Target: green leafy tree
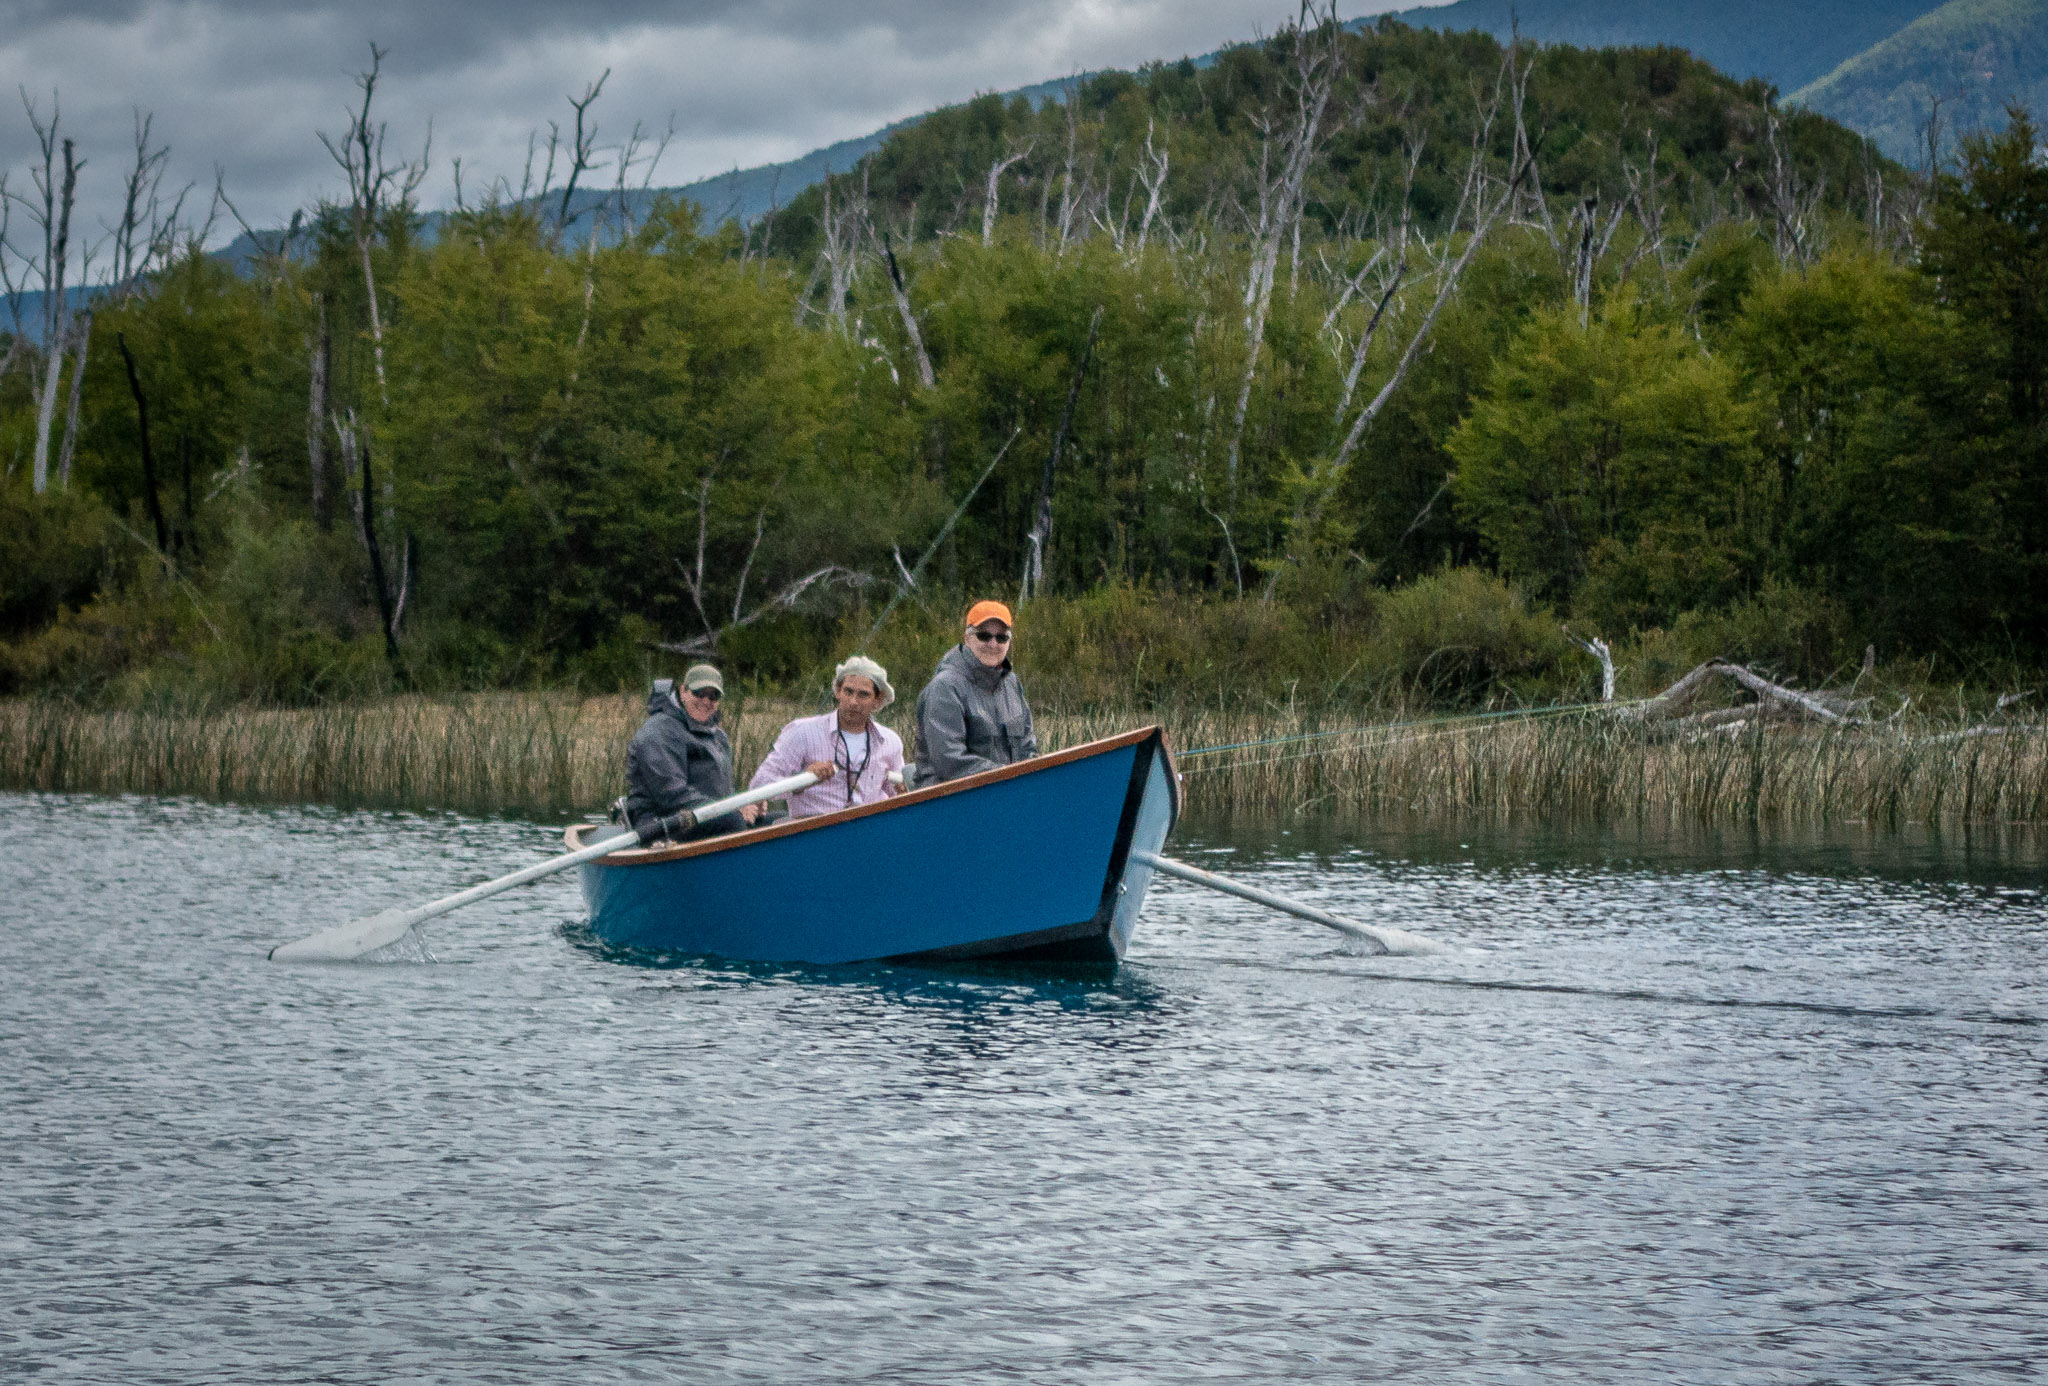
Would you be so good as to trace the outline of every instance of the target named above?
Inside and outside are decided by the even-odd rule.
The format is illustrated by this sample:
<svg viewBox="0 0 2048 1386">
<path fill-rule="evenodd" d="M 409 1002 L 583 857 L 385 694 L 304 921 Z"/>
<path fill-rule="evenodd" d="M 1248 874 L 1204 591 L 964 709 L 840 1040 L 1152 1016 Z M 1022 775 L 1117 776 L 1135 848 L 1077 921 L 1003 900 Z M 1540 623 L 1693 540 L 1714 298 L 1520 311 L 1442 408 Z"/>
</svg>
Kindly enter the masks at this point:
<svg viewBox="0 0 2048 1386">
<path fill-rule="evenodd" d="M 1725 603 L 1758 575 L 1766 485 L 1754 441 L 1755 423 L 1732 368 L 1668 323 L 1624 308 L 1581 326 L 1573 312 L 1539 314 L 1519 338 L 1447 445 L 1459 468 L 1453 487 L 1460 513 L 1498 555 L 1502 571 L 1539 596 L 1618 629 L 1660 623 L 1689 607 Z"/>
</svg>

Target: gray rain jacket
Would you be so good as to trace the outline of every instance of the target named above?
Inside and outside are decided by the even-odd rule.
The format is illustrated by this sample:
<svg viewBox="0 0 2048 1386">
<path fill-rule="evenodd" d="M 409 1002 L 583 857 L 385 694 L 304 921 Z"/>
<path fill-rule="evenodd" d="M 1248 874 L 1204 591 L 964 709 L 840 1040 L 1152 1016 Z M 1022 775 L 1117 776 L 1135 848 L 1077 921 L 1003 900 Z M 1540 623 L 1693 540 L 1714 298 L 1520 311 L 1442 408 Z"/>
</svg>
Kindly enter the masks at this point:
<svg viewBox="0 0 2048 1386">
<path fill-rule="evenodd" d="M 715 716 L 709 723 L 692 719 L 667 688 L 657 688 L 648 700 L 648 719 L 632 738 L 627 753 L 627 817 L 636 830 L 656 819 L 733 794 L 733 763 L 730 742 Z M 700 825 L 687 836 L 698 837 L 739 830 L 744 824 L 736 813 Z"/>
<path fill-rule="evenodd" d="M 933 677 L 920 694 L 916 707 L 918 739 L 917 783 L 922 786 L 949 780 L 1036 756 L 1037 750 L 1031 713 L 1009 659 L 995 669 L 984 666 L 963 645 L 954 647 L 940 661 Z"/>
</svg>

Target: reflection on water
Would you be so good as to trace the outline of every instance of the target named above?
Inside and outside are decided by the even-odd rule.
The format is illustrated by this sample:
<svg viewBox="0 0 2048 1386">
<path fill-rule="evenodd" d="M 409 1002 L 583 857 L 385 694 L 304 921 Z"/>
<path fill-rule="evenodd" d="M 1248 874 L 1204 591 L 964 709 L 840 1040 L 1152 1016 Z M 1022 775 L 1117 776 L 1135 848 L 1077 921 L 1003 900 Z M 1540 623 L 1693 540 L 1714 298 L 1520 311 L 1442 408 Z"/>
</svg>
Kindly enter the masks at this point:
<svg viewBox="0 0 2048 1386">
<path fill-rule="evenodd" d="M 1188 823 L 1176 853 L 1343 912 L 1461 945 L 1431 958 L 1352 957 L 1321 928 L 1173 883 L 1155 888 L 1128 965 L 1115 971 L 764 967 L 617 955 L 587 937 L 572 881 L 548 881 L 430 925 L 433 964 L 288 968 L 262 961 L 269 945 L 389 904 L 427 898 L 555 850 L 548 831 L 516 822 L 0 795 L 0 1375 L 105 1381 L 718 1380 L 1929 1381 L 2027 1379 L 2047 1353 L 2044 1185 L 2044 844 L 2034 833 L 1593 833 L 1473 824 Z"/>
</svg>

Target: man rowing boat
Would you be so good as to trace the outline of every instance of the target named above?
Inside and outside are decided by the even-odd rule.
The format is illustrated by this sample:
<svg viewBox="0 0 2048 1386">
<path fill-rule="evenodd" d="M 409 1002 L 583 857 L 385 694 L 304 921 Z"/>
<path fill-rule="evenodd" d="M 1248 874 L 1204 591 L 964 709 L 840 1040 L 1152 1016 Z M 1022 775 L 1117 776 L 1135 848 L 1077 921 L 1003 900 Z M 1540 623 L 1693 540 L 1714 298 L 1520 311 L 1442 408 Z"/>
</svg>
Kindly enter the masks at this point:
<svg viewBox="0 0 2048 1386">
<path fill-rule="evenodd" d="M 733 791 L 733 762 L 730 741 L 718 721 L 723 681 L 716 667 L 700 663 L 687 669 L 679 690 L 664 680 L 657 683 L 648 703 L 648 718 L 630 741 L 627 756 L 626 818 L 637 831 L 668 816 L 729 796 Z M 750 806 L 746 817 L 734 812 L 698 825 L 685 836 L 689 840 L 738 831 L 758 813 L 758 806 Z"/>
</svg>

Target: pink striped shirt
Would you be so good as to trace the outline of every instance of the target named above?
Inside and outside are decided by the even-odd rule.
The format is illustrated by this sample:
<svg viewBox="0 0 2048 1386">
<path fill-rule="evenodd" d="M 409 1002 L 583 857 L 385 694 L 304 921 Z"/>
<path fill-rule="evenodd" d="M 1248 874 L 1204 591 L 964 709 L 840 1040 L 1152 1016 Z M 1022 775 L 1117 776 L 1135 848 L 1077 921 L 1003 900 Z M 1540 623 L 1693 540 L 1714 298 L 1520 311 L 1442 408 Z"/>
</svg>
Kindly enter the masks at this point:
<svg viewBox="0 0 2048 1386">
<path fill-rule="evenodd" d="M 790 795 L 790 815 L 793 819 L 849 808 L 847 763 L 850 749 L 838 736 L 837 711 L 790 721 L 777 736 L 774 746 L 752 777 L 749 787 L 757 787 L 803 771 L 810 763 L 823 761 L 839 767 L 833 779 Z M 903 744 L 897 733 L 871 720 L 868 726 L 868 751 L 864 762 L 858 746 L 851 748 L 851 759 L 858 774 L 853 777 L 852 805 L 871 803 L 885 796 L 885 775 L 904 766 Z"/>
</svg>

